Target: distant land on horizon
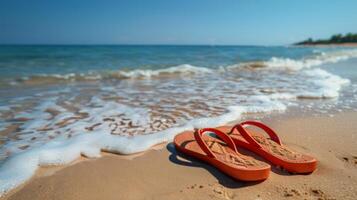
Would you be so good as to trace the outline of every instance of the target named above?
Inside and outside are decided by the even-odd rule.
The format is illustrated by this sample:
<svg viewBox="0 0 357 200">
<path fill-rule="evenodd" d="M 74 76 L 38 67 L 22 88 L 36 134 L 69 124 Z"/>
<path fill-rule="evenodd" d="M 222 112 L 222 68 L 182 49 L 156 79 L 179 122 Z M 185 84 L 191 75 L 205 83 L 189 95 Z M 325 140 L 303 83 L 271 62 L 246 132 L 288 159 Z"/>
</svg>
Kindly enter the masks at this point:
<svg viewBox="0 0 357 200">
<path fill-rule="evenodd" d="M 319 39 L 315 40 L 311 38 L 308 39 L 300 42 L 295 43 L 294 45 L 342 45 L 353 46 L 357 46 L 357 34 L 355 33 L 348 33 L 344 35 L 342 34 L 337 34 L 333 35 L 328 39 Z"/>
</svg>

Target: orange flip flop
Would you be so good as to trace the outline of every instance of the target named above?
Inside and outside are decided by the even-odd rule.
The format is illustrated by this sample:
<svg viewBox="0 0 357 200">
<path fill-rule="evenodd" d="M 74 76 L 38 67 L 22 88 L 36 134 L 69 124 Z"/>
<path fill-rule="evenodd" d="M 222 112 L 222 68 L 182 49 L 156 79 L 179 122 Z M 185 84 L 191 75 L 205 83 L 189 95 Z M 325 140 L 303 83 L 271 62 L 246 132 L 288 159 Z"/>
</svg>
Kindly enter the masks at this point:
<svg viewBox="0 0 357 200">
<path fill-rule="evenodd" d="M 281 143 L 281 141 L 277 134 L 270 128 L 266 125 L 260 122 L 256 121 L 246 121 L 231 127 L 222 127 L 216 128 L 224 132 L 229 133 L 232 139 L 236 145 L 240 146 L 249 150 L 261 156 L 275 165 L 280 166 L 286 170 L 293 173 L 299 173 L 304 174 L 313 172 L 317 167 L 317 160 L 311 156 L 296 152 L 290 149 Z M 255 126 L 265 131 L 269 135 L 269 139 L 260 134 L 254 132 L 250 130 L 249 131 L 244 128 L 244 126 Z"/>
<path fill-rule="evenodd" d="M 213 128 L 207 128 L 194 131 L 186 131 L 177 135 L 174 139 L 174 144 L 176 149 L 186 154 L 208 163 L 214 166 L 226 174 L 236 179 L 244 181 L 260 181 L 268 178 L 270 171 L 270 165 L 247 156 L 238 153 L 236 146 L 230 136 L 225 133 Z M 214 133 L 216 136 L 210 136 L 206 133 Z"/>
</svg>

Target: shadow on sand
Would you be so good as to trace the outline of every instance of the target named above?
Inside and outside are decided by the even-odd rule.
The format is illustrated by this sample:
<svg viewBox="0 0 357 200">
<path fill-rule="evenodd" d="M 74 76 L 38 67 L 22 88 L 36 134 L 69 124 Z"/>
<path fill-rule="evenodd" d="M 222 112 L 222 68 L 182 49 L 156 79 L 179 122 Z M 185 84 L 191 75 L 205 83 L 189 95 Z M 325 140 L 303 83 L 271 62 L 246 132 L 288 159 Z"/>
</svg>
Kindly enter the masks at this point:
<svg viewBox="0 0 357 200">
<path fill-rule="evenodd" d="M 169 160 L 174 163 L 180 165 L 191 167 L 197 167 L 206 169 L 209 172 L 215 177 L 222 186 L 229 188 L 239 188 L 244 187 L 251 186 L 261 183 L 259 182 L 246 182 L 238 181 L 226 175 L 218 170 L 214 167 L 182 153 L 177 151 L 176 150 L 173 143 L 169 143 L 166 148 L 171 153 L 169 157 Z"/>
<path fill-rule="evenodd" d="M 169 152 L 171 153 L 169 157 L 169 160 L 174 163 L 180 165 L 191 167 L 196 167 L 203 168 L 210 172 L 218 181 L 221 185 L 226 187 L 229 188 L 238 188 L 252 186 L 260 183 L 263 181 L 252 182 L 248 182 L 238 181 L 219 171 L 219 170 L 212 166 L 199 160 L 192 157 L 186 155 L 176 150 L 173 143 L 169 143 L 166 147 Z M 272 165 L 270 170 L 274 173 L 285 176 L 289 176 L 293 175 L 276 167 Z M 268 162 L 251 152 L 244 150 L 238 150 L 245 155 L 247 155 L 264 162 Z"/>
</svg>

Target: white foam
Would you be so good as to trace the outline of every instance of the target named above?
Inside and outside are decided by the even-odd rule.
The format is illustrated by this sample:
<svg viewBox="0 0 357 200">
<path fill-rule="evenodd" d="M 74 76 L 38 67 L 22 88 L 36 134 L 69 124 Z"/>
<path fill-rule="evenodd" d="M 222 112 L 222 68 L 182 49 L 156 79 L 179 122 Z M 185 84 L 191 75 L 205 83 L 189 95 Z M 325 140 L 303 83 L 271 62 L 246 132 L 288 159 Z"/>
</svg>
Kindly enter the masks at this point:
<svg viewBox="0 0 357 200">
<path fill-rule="evenodd" d="M 247 101 L 251 103 L 251 105 L 250 106 L 246 106 L 245 110 L 249 113 L 258 113 L 262 112 L 279 111 L 285 111 L 287 108 L 287 106 L 283 103 L 277 100 L 276 101 L 277 96 L 275 95 L 267 96 L 269 95 L 255 95 L 247 98 Z M 274 99 L 275 97 L 275 101 Z"/>
<path fill-rule="evenodd" d="M 73 79 L 77 76 L 76 75 L 75 73 L 69 73 L 67 74 L 38 74 L 31 77 L 22 77 L 21 80 L 26 81 L 27 81 L 33 78 L 48 78 L 59 79 L 68 80 Z"/>
<path fill-rule="evenodd" d="M 281 69 L 297 71 L 314 67 L 324 64 L 330 63 L 334 63 L 352 58 L 357 58 L 357 49 L 351 49 L 349 50 L 341 50 L 326 52 L 322 52 L 316 55 L 310 56 L 312 57 L 307 57 L 300 59 L 283 58 L 277 57 L 273 57 L 267 61 L 249 62 L 236 64 L 228 66 L 224 69 L 220 68 L 219 71 L 232 70 L 240 69 L 245 67 L 259 69 L 270 69 L 272 70 L 277 69 L 281 70 Z"/>
<path fill-rule="evenodd" d="M 139 108 L 135 108 L 113 102 L 105 102 L 97 97 L 93 97 L 91 102 L 95 102 L 96 105 L 101 105 L 101 107 L 93 108 L 85 108 L 80 111 L 84 112 L 89 114 L 89 116 L 95 116 L 91 118 L 90 117 L 90 121 L 99 122 L 104 118 L 107 117 L 123 114 L 131 120 L 134 124 L 139 126 L 148 123 L 149 119 L 148 111 L 147 109 Z"/>
<path fill-rule="evenodd" d="M 57 97 L 53 97 L 41 103 L 37 106 L 30 112 L 23 112 L 16 115 L 15 118 L 23 118 L 30 119 L 37 118 L 34 120 L 30 120 L 23 124 L 22 127 L 23 128 L 30 131 L 33 131 L 44 127 L 48 121 L 51 117 L 51 116 L 46 110 L 50 109 L 59 111 L 63 112 L 67 111 L 65 109 L 55 103 L 57 99 Z"/>
<path fill-rule="evenodd" d="M 143 151 L 155 144 L 171 140 L 174 135 L 185 130 L 193 129 L 192 124 L 177 128 L 173 128 L 154 134 L 131 137 L 127 137 L 110 135 L 107 131 L 103 131 L 98 130 L 94 133 L 88 134 L 82 134 L 68 140 L 57 139 L 49 142 L 41 147 L 35 148 L 23 153 L 13 156 L 2 165 L 0 169 L 0 193 L 3 194 L 27 180 L 34 174 L 36 169 L 40 166 L 68 164 L 76 159 L 82 154 L 88 157 L 100 157 L 99 150 L 104 150 L 116 153 L 128 154 Z M 195 123 L 204 125 L 201 123 L 208 120 L 196 120 Z"/>
<path fill-rule="evenodd" d="M 0 132 L 6 130 L 7 126 L 8 126 L 8 124 L 3 122 L 0 122 Z M 0 114 L 0 116 L 1 116 L 1 115 Z"/>
<path fill-rule="evenodd" d="M 325 52 L 318 55 L 313 56 L 309 58 L 305 58 L 297 60 L 288 58 L 280 58 L 274 57 L 269 60 L 270 61 L 262 62 L 269 68 L 275 69 L 274 68 L 293 70 L 300 70 L 305 68 L 309 68 L 317 66 L 328 63 L 334 63 L 351 58 L 353 58 L 357 57 L 357 50 L 353 49 L 354 50 L 344 50 L 329 52 Z"/>
<path fill-rule="evenodd" d="M 334 75 L 326 71 L 319 68 L 315 68 L 317 69 L 313 69 L 304 71 L 305 74 L 311 77 L 310 81 L 312 84 L 311 86 L 316 88 L 314 90 L 310 91 L 301 92 L 300 94 L 296 94 L 298 98 L 335 98 L 339 96 L 339 92 L 342 87 L 342 86 L 346 85 L 350 83 L 351 82 L 347 79 L 342 78 L 336 75 Z"/>
<path fill-rule="evenodd" d="M 11 108 L 8 106 L 0 106 L 0 111 L 9 111 Z"/>
<path fill-rule="evenodd" d="M 270 99 L 277 100 L 287 100 L 296 99 L 296 95 L 289 93 L 279 92 L 281 93 L 276 93 L 269 95 Z"/>
<path fill-rule="evenodd" d="M 194 75 L 211 73 L 215 70 L 203 67 L 199 67 L 188 64 L 183 64 L 181 65 L 175 66 L 162 69 L 138 69 L 126 71 L 124 70 L 105 72 L 97 72 L 81 73 L 77 74 L 73 73 L 63 74 L 39 74 L 29 77 L 22 77 L 21 80 L 24 81 L 28 81 L 30 80 L 34 82 L 39 81 L 41 84 L 41 78 L 46 79 L 50 79 L 53 81 L 68 81 L 85 80 L 92 81 L 104 79 L 109 78 L 109 79 L 116 78 L 120 79 L 123 78 L 149 78 L 158 76 L 163 75 L 186 75 L 190 74 Z"/>
<path fill-rule="evenodd" d="M 163 69 L 155 70 L 144 70 L 140 69 L 128 71 L 119 71 L 116 73 L 120 76 L 128 78 L 132 78 L 145 77 L 149 78 L 154 76 L 158 76 L 164 74 L 194 74 L 207 73 L 211 73 L 214 71 L 213 70 L 206 68 L 202 67 L 198 67 L 187 64 L 182 64 L 184 65 L 180 65 Z"/>
</svg>

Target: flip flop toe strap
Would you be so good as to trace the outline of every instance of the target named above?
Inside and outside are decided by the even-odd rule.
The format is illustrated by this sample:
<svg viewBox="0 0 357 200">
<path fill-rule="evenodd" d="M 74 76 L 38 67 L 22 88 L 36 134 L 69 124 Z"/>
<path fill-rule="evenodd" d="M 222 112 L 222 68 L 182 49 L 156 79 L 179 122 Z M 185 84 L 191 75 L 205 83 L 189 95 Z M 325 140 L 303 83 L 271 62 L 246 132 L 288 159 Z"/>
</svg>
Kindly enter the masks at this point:
<svg viewBox="0 0 357 200">
<path fill-rule="evenodd" d="M 214 154 L 203 139 L 202 136 L 207 133 L 213 133 L 220 139 L 228 145 L 234 152 L 238 153 L 236 146 L 234 142 L 231 138 L 230 136 L 225 133 L 213 128 L 204 128 L 196 131 L 194 133 L 195 140 L 196 140 L 200 147 L 209 157 L 216 158 L 215 154 Z"/>
<path fill-rule="evenodd" d="M 231 133 L 236 129 L 243 137 L 246 141 L 255 146 L 259 148 L 261 148 L 261 145 L 245 130 L 244 126 L 249 126 L 249 125 L 258 127 L 259 128 L 266 132 L 269 136 L 271 140 L 275 141 L 277 144 L 281 145 L 281 141 L 277 134 L 270 128 L 266 125 L 260 122 L 256 121 L 245 121 L 243 122 L 238 124 L 233 127 L 230 132 Z"/>
</svg>

